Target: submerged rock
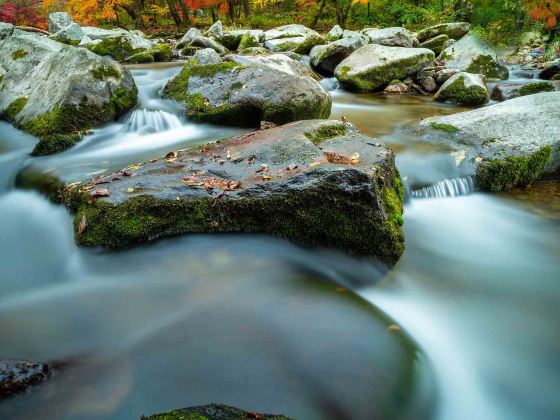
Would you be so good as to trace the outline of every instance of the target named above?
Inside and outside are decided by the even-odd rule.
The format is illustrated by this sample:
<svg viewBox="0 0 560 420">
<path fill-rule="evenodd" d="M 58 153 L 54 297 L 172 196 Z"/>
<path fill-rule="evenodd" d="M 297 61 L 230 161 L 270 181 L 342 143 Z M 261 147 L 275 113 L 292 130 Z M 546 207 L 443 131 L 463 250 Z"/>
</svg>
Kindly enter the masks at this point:
<svg viewBox="0 0 560 420">
<path fill-rule="evenodd" d="M 496 49 L 476 35 L 470 34 L 465 36 L 444 50 L 438 58 L 444 63 L 446 67 L 475 74 L 482 74 L 491 79 L 508 79 L 509 73 L 507 67 L 498 60 Z"/>
<path fill-rule="evenodd" d="M 446 102 L 471 106 L 483 105 L 489 101 L 489 95 L 488 90 L 484 81 L 480 75 L 462 72 L 450 77 L 440 88 L 435 95 L 435 101 Z"/>
<path fill-rule="evenodd" d="M 343 38 L 328 44 L 314 46 L 310 52 L 310 60 L 313 67 L 317 69 L 318 72 L 328 75 L 332 75 L 337 65 L 354 51 L 359 48 L 368 44 L 368 38 L 364 35 L 359 34 Z"/>
<path fill-rule="evenodd" d="M 381 90 L 393 80 L 403 80 L 407 77 L 413 75 L 424 68 L 433 65 L 435 55 L 431 50 L 420 48 L 411 48 L 393 47 L 371 44 L 358 49 L 340 63 L 335 70 L 335 75 L 342 87 L 349 90 L 358 91 L 374 91 Z"/>
<path fill-rule="evenodd" d="M 560 109 L 558 105 L 560 98 L 560 91 L 530 95 L 505 101 L 498 104 L 448 116 L 428 118 L 410 127 L 411 132 L 424 141 L 445 144 L 452 150 L 459 163 L 467 173 L 475 174 L 475 184 L 480 189 L 492 191 L 508 190 L 518 186 L 526 186 L 540 179 L 555 178 L 560 175 Z"/>
<path fill-rule="evenodd" d="M 433 26 L 422 30 L 417 33 L 417 37 L 419 42 L 424 42 L 430 39 L 441 35 L 445 35 L 449 38 L 453 39 L 458 40 L 467 34 L 471 30 L 471 25 L 467 22 L 454 22 L 450 23 L 446 23 Z"/>
<path fill-rule="evenodd" d="M 522 96 L 543 92 L 548 92 L 557 90 L 553 82 L 543 81 L 537 81 L 524 84 L 497 84 L 492 91 L 491 97 L 493 100 L 502 101 Z"/>
<path fill-rule="evenodd" d="M 38 137 L 40 141 L 33 151 L 34 154 L 48 154 L 68 148 L 81 138 L 83 132 L 114 120 L 137 104 L 137 89 L 130 72 L 113 61 L 108 61 L 85 49 L 72 47 L 35 34 L 18 30 L 8 24 L 0 23 L 0 47 L 2 51 L 0 58 L 0 114 L 16 126 Z"/>
<path fill-rule="evenodd" d="M 248 419 L 275 420 L 293 420 L 282 415 L 263 414 L 254 412 L 249 412 L 236 408 L 220 404 L 210 404 L 203 406 L 191 407 L 174 410 L 149 416 L 142 416 L 142 420 L 184 420 L 188 419 L 197 420 L 244 420 Z"/>
<path fill-rule="evenodd" d="M 71 184 L 58 195 L 76 212 L 76 239 L 79 244 L 90 246 L 125 247 L 173 234 L 222 232 L 266 233 L 284 237 L 306 246 L 334 247 L 356 254 L 373 256 L 388 264 L 394 264 L 403 252 L 402 211 L 403 189 L 390 148 L 361 134 L 353 127 L 339 121 L 314 120 L 301 121 L 278 127 L 245 134 L 199 148 L 172 153 L 160 160 L 132 167 L 80 185 Z"/>
<path fill-rule="evenodd" d="M 390 28 L 376 29 L 367 29 L 362 32 L 370 39 L 371 43 L 388 46 L 411 48 L 413 47 L 413 37 L 411 32 L 404 28 L 400 27 L 388 27 Z"/>
<path fill-rule="evenodd" d="M 219 64 L 201 65 L 195 61 L 190 61 L 179 74 L 166 85 L 163 95 L 180 102 L 185 106 L 186 114 L 192 121 L 241 126 L 258 127 L 262 120 L 278 124 L 304 119 L 329 118 L 332 103 L 330 95 L 322 88 L 318 82 L 310 77 L 289 74 L 283 71 L 277 71 L 266 65 L 244 65 L 234 62 L 227 62 Z"/>
<path fill-rule="evenodd" d="M 24 361 L 8 360 L 0 360 L 0 400 L 24 391 L 34 385 L 36 385 L 45 380 L 51 375 L 51 369 L 47 364 Z"/>
</svg>

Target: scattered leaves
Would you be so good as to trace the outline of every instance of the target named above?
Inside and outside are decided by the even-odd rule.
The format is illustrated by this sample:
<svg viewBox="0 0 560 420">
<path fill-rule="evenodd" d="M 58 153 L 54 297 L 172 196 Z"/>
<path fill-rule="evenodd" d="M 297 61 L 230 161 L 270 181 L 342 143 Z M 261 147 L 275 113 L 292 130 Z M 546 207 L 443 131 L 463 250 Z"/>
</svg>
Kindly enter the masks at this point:
<svg viewBox="0 0 560 420">
<path fill-rule="evenodd" d="M 288 165 L 286 169 L 289 171 L 292 171 L 298 168 L 298 166 L 293 164 L 289 164 L 291 165 Z"/>
<path fill-rule="evenodd" d="M 90 194 L 93 197 L 106 197 L 111 195 L 108 189 L 100 188 L 101 189 L 97 189 Z"/>
<path fill-rule="evenodd" d="M 87 215 L 83 214 L 80 222 L 78 226 L 78 235 L 81 235 L 85 230 L 87 226 L 86 216 Z"/>
<path fill-rule="evenodd" d="M 264 163 L 259 166 L 261 167 L 254 172 L 258 173 L 265 173 L 269 171 L 269 167 L 268 164 Z"/>
</svg>

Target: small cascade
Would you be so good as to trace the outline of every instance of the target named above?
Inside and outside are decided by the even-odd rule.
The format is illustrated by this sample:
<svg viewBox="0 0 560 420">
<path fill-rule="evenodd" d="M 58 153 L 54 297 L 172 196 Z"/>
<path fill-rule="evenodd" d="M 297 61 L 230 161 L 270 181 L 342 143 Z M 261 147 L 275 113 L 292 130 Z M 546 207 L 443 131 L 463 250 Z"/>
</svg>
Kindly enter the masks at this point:
<svg viewBox="0 0 560 420">
<path fill-rule="evenodd" d="M 431 186 L 412 191 L 411 194 L 413 198 L 441 198 L 468 195 L 474 192 L 474 183 L 472 177 L 468 177 L 446 179 Z"/>
<path fill-rule="evenodd" d="M 146 134 L 155 133 L 181 127 L 182 123 L 178 116 L 168 112 L 160 110 L 155 110 L 139 109 L 133 111 L 128 118 L 122 131 Z"/>
</svg>

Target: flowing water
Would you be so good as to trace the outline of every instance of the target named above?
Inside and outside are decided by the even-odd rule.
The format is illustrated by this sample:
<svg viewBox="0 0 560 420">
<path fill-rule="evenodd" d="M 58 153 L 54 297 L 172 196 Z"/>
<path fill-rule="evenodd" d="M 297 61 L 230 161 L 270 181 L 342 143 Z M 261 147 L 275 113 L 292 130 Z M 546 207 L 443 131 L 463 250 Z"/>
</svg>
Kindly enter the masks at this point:
<svg viewBox="0 0 560 420">
<path fill-rule="evenodd" d="M 401 132 L 402 125 L 419 118 L 458 112 L 461 108 L 434 103 L 428 98 L 351 94 L 340 91 L 331 79 L 322 82 L 333 94 L 333 118 L 344 116 L 364 132 L 389 143 L 396 152 L 399 169 L 410 189 L 405 210 L 406 252 L 389 273 L 375 263 L 331 251 L 302 249 L 285 241 L 263 236 L 229 235 L 193 235 L 167 239 L 148 245 L 118 252 L 79 248 L 73 243 L 72 216 L 37 193 L 16 188 L 18 175 L 37 170 L 73 181 L 160 156 L 166 152 L 234 135 L 243 130 L 194 124 L 183 119 L 175 103 L 159 99 L 159 90 L 179 70 L 178 66 L 135 67 L 141 105 L 117 122 L 97 130 L 69 151 L 42 159 L 27 157 L 36 140 L 0 121 L 0 358 L 58 361 L 63 370 L 29 393 L 0 403 L 0 418 L 68 418 L 77 419 L 128 418 L 191 405 L 219 402 L 259 411 L 282 413 L 303 419 L 355 419 L 390 418 L 409 392 L 415 395 L 403 419 L 556 419 L 560 414 L 560 358 L 560 287 L 560 189 L 557 183 L 546 183 L 505 194 L 484 194 L 473 191 L 472 180 L 459 172 L 448 151 L 416 142 Z M 395 322 L 419 345 L 420 352 L 386 328 Z M 413 366 L 417 376 L 414 386 L 402 381 L 403 367 Z"/>
</svg>

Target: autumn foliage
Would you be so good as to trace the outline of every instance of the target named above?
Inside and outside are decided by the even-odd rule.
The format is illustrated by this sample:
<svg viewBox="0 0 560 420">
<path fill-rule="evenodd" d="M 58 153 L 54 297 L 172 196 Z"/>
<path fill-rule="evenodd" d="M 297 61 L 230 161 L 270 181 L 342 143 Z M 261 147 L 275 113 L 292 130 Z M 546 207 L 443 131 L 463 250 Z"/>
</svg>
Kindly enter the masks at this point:
<svg viewBox="0 0 560 420">
<path fill-rule="evenodd" d="M 560 0 L 529 0 L 527 6 L 528 6 L 529 14 L 532 19 L 540 21 L 544 23 L 547 29 L 552 29 L 556 27 L 560 18 Z"/>
</svg>

